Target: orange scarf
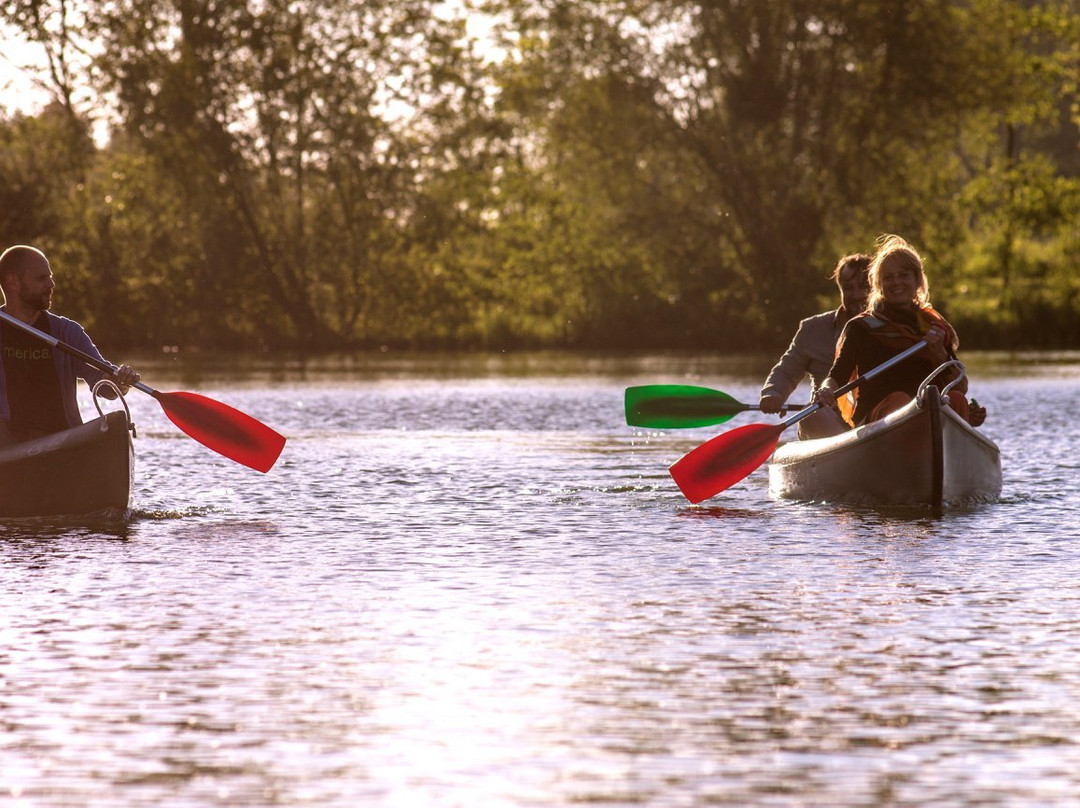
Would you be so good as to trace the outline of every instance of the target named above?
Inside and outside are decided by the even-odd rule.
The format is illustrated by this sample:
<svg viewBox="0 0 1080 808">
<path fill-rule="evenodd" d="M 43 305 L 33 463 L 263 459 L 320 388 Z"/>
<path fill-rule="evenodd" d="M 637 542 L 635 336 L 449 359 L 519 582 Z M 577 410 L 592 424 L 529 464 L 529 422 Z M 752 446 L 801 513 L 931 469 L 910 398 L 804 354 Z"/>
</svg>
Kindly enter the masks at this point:
<svg viewBox="0 0 1080 808">
<path fill-rule="evenodd" d="M 922 339 L 933 325 L 941 328 L 946 334 L 946 345 L 955 354 L 959 344 L 958 337 L 954 329 L 941 314 L 929 306 L 917 308 L 915 312 L 916 325 L 914 327 L 891 319 L 883 306 L 878 306 L 873 311 L 862 313 L 856 317 L 865 318 L 874 318 L 884 324 L 871 328 L 871 334 L 884 345 L 900 352 Z"/>
</svg>

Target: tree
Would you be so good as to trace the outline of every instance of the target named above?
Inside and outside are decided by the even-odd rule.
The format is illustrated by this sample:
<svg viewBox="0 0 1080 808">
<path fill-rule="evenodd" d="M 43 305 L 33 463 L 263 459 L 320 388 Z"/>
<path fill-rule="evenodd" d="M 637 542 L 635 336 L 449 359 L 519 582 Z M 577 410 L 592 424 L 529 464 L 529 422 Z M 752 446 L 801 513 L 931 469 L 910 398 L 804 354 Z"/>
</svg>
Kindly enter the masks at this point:
<svg viewBox="0 0 1080 808">
<path fill-rule="evenodd" d="M 678 286 L 672 315 L 695 325 L 699 337 L 723 323 L 729 343 L 748 345 L 759 334 L 782 339 L 820 291 L 832 300 L 825 276 L 839 254 L 869 247 L 872 236 L 889 229 L 916 239 L 929 231 L 943 244 L 962 242 L 964 222 L 955 202 L 970 174 L 960 171 L 960 149 L 985 126 L 987 110 L 1013 110 L 1059 97 L 1060 79 L 1037 64 L 1070 47 L 1066 29 L 1042 28 L 1038 52 L 1025 39 L 1037 28 L 1039 12 L 1016 3 L 870 2 L 863 0 L 783 0 L 767 3 L 715 0 L 706 3 L 635 0 L 541 4 L 520 0 L 500 0 L 487 6 L 506 21 L 506 45 L 515 54 L 502 79 L 506 102 L 521 119 L 520 137 L 544 139 L 537 152 L 548 171 L 573 164 L 578 184 L 589 183 L 624 212 L 622 241 L 650 245 Z M 996 37 L 1006 25 L 1017 34 L 1007 60 Z M 599 170 L 624 171 L 625 181 L 592 182 Z M 678 217 L 652 216 L 649 227 L 640 227 L 641 211 L 678 211 Z M 615 200 L 609 190 L 636 181 L 638 193 Z M 664 166 L 666 191 L 656 192 L 654 166 Z M 633 129 L 604 126 L 617 119 L 635 121 Z"/>
<path fill-rule="evenodd" d="M 94 154 L 94 147 L 88 131 L 61 106 L 52 104 L 36 116 L 19 114 L 9 119 L 0 119 L 0 242 L 5 244 L 35 242 L 55 239 L 62 219 L 63 206 L 74 188 L 83 180 Z"/>
<path fill-rule="evenodd" d="M 124 0 L 81 6 L 84 36 L 96 53 L 88 77 L 100 96 L 116 99 L 116 139 L 138 160 L 149 159 L 154 175 L 177 174 L 165 187 L 181 196 L 161 203 L 200 233 L 199 245 L 179 271 L 205 292 L 204 311 L 227 307 L 232 317 L 211 324 L 219 340 L 222 327 L 243 335 L 246 322 L 257 322 L 271 343 L 280 339 L 315 349 L 350 342 L 400 325 L 400 310 L 421 278 L 400 256 L 422 202 L 422 185 L 455 160 L 429 147 L 440 140 L 448 148 L 447 122 L 474 101 L 471 60 L 461 40 L 462 21 L 437 14 L 437 0 L 354 3 L 349 1 L 248 3 L 243 0 Z M 70 33 L 32 23 L 48 4 L 13 1 L 6 11 L 29 34 L 58 46 Z M 65 0 L 56 0 L 54 17 L 67 14 Z M 116 240 L 121 260 L 126 247 Z"/>
<path fill-rule="evenodd" d="M 45 45 L 52 61 L 41 77 L 58 101 L 48 115 L 0 122 L 6 226 L 46 239 L 85 268 L 77 299 L 103 307 L 114 331 L 138 340 L 317 349 L 366 344 L 781 347 L 799 318 L 835 300 L 827 274 L 840 254 L 868 249 L 880 232 L 901 232 L 929 257 L 936 300 L 950 301 L 969 323 L 1016 324 L 1053 308 L 1062 324 L 1078 308 L 1065 272 L 1077 249 L 1067 223 L 1076 210 L 1075 109 L 1080 14 L 1073 3 L 979 0 L 555 0 L 480 0 L 497 24 L 494 50 L 471 43 L 465 22 L 437 0 L 292 0 L 120 0 L 106 4 L 64 0 L 3 0 L 0 17 Z M 107 144 L 101 138 L 102 109 L 114 128 Z M 1047 277 L 1064 293 L 1044 300 Z"/>
</svg>

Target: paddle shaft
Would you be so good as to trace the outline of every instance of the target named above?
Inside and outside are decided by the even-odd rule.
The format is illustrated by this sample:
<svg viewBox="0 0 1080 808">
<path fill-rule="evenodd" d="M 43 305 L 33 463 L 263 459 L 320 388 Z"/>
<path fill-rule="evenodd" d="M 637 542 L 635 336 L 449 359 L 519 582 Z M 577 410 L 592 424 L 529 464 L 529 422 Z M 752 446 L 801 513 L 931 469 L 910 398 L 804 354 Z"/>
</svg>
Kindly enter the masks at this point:
<svg viewBox="0 0 1080 808">
<path fill-rule="evenodd" d="M 737 408 L 739 412 L 752 411 L 761 411 L 761 407 L 760 403 L 746 403 L 736 401 L 731 405 L 733 410 Z M 789 411 L 794 410 L 799 410 L 811 406 L 810 404 L 789 404 L 785 403 L 780 407 L 779 414 L 784 415 Z"/>
<path fill-rule="evenodd" d="M 928 345 L 927 340 L 923 339 L 907 349 L 855 379 L 840 387 L 833 392 L 836 397 L 843 395 L 857 387 L 869 379 L 873 378 L 923 349 Z M 814 403 L 784 421 L 780 425 L 781 431 L 810 415 L 822 408 L 822 404 Z"/>
<path fill-rule="evenodd" d="M 113 376 L 117 374 L 117 367 L 109 363 L 67 344 L 5 312 L 0 309 L 0 319 L 32 335 L 54 347 L 59 349 L 79 359 L 87 364 Z M 157 391 L 141 382 L 137 382 L 130 386 L 156 398 L 159 395 Z"/>
</svg>

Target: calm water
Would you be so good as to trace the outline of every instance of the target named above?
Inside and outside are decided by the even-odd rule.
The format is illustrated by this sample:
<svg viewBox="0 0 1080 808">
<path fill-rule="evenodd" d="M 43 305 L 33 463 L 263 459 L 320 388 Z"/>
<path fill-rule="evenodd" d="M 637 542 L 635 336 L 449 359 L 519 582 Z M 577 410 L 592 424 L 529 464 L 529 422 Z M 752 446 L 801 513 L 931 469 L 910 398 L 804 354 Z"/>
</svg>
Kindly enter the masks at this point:
<svg viewBox="0 0 1080 808">
<path fill-rule="evenodd" d="M 280 464 L 266 477 L 221 459 L 173 429 L 149 396 L 128 397 L 139 428 L 135 512 L 126 526 L 16 525 L 0 526 L 0 806 L 567 806 L 1074 806 L 1080 804 L 1080 630 L 1079 357 L 969 357 L 975 396 L 991 410 L 985 430 L 1003 449 L 1005 484 L 1002 501 L 932 517 L 770 500 L 764 469 L 702 507 L 687 506 L 665 470 L 668 464 L 724 427 L 663 434 L 636 433 L 622 422 L 622 391 L 626 385 L 691 380 L 751 402 L 768 360 L 727 363 L 701 358 L 592 360 L 552 357 L 404 359 L 385 356 L 349 362 L 208 370 L 141 364 L 147 382 L 162 389 L 194 389 L 250 412 L 291 437 Z M 747 413 L 730 425 L 764 419 Z"/>
</svg>

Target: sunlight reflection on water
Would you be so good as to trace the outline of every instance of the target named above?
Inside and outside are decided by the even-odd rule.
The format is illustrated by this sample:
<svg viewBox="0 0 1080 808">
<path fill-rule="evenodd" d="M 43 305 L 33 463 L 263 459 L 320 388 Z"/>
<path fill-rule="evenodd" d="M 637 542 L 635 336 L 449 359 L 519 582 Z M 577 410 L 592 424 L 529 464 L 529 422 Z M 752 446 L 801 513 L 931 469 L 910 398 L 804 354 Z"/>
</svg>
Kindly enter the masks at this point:
<svg viewBox="0 0 1080 808">
<path fill-rule="evenodd" d="M 708 366 L 674 364 L 671 375 L 622 361 L 587 365 L 590 374 L 487 375 L 409 376 L 402 364 L 391 377 L 373 375 L 207 386 L 198 390 L 258 416 L 291 438 L 277 467 L 265 476 L 222 460 L 176 432 L 146 396 L 129 400 L 139 426 L 135 511 L 129 523 L 111 530 L 74 524 L 3 526 L 0 795 L 47 806 L 321 806 L 804 805 L 1067 806 L 1080 791 L 1080 625 L 1074 444 L 1077 377 L 989 373 L 976 394 L 992 411 L 985 430 L 1003 449 L 1006 487 L 1000 502 L 929 516 L 770 500 L 763 471 L 698 508 L 684 504 L 666 466 L 718 430 L 645 434 L 622 424 L 621 393 L 626 384 L 669 381 Z M 749 401 L 756 375 L 707 382 Z"/>
</svg>

